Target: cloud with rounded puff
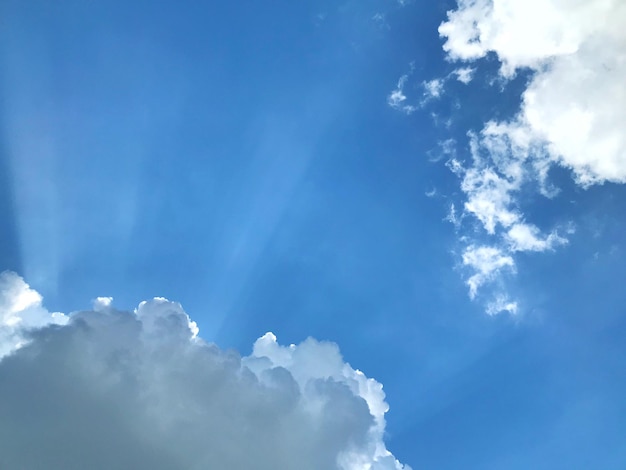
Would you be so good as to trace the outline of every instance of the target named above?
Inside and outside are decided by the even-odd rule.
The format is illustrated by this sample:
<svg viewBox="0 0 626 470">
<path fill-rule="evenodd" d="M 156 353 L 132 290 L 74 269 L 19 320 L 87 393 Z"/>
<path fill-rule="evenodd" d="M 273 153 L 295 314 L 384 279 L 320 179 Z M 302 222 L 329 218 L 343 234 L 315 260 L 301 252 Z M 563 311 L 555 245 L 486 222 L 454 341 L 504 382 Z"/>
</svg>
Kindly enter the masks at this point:
<svg viewBox="0 0 626 470">
<path fill-rule="evenodd" d="M 196 326 L 179 304 L 158 297 L 141 303 L 133 313 L 115 310 L 109 297 L 97 298 L 93 309 L 64 315 L 49 313 L 42 305 L 41 296 L 14 273 L 3 273 L 0 285 L 0 344 L 4 355 L 0 360 L 0 468 L 67 470 L 126 468 L 177 469 L 204 469 L 209 468 L 248 469 L 411 470 L 397 461 L 383 443 L 387 406 L 381 384 L 344 362 L 336 344 L 307 339 L 299 345 L 281 346 L 274 335 L 269 332 L 256 341 L 251 355 L 242 357 L 235 351 L 224 351 L 200 338 Z"/>
</svg>

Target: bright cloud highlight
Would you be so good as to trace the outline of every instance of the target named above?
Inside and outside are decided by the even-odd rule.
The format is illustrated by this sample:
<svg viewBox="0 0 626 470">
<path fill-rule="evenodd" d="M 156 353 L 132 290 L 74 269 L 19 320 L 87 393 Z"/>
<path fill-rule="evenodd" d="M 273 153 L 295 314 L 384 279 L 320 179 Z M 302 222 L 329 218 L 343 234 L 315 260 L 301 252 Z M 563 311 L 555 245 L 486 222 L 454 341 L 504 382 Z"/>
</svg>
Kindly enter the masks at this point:
<svg viewBox="0 0 626 470">
<path fill-rule="evenodd" d="M 3 273 L 0 288 L 1 345 L 5 354 L 0 363 L 0 460 L 5 468 L 54 469 L 115 468 L 188 469 L 224 468 L 233 469 L 271 469 L 406 470 L 385 447 L 383 439 L 387 406 L 381 385 L 344 362 L 336 345 L 309 339 L 298 345 L 281 346 L 270 332 L 256 341 L 251 356 L 242 357 L 234 351 L 223 351 L 197 337 L 197 328 L 179 304 L 160 298 L 141 303 L 133 313 L 116 311 L 107 297 L 97 298 L 93 310 L 52 316 L 42 307 L 41 296 L 14 273 Z"/>
<path fill-rule="evenodd" d="M 28 330 L 54 324 L 62 325 L 67 323 L 68 317 L 61 313 L 49 313 L 42 305 L 42 297 L 38 292 L 30 288 L 24 280 L 16 274 L 11 272 L 1 272 L 0 277 L 0 359 L 25 343 L 25 334 Z"/>
<path fill-rule="evenodd" d="M 626 137 L 623 131 L 626 125 L 626 90 L 623 84 L 626 67 L 626 4 L 618 0 L 591 2 L 556 0 L 549 1 L 489 0 L 470 1 L 461 0 L 457 10 L 448 13 L 448 21 L 440 25 L 439 32 L 446 39 L 444 49 L 452 60 L 474 61 L 493 51 L 502 63 L 501 74 L 508 79 L 520 68 L 529 68 L 536 72 L 524 94 L 522 107 L 517 117 L 501 129 L 513 139 L 544 144 L 549 160 L 572 169 L 581 184 L 586 185 L 607 181 L 626 182 Z"/>
<path fill-rule="evenodd" d="M 470 133 L 472 162 L 467 166 L 455 159 L 449 164 L 461 179 L 461 188 L 466 198 L 462 215 L 471 215 L 481 224 L 489 241 L 491 256 L 476 256 L 477 234 L 464 236 L 469 243 L 462 262 L 475 270 L 467 280 L 471 297 L 475 297 L 480 286 L 496 279 L 503 266 L 515 267 L 513 254 L 524 251 L 546 252 L 568 241 L 557 229 L 543 234 L 518 208 L 518 196 L 523 191 L 536 190 L 547 196 L 554 196 L 547 182 L 549 168 L 555 164 L 570 169 L 576 182 L 584 187 L 607 182 L 626 183 L 626 89 L 624 82 L 626 71 L 626 4 L 618 0 L 583 2 L 575 0 L 526 1 L 518 0 L 459 0 L 457 9 L 448 13 L 448 20 L 439 26 L 439 33 L 445 40 L 444 48 L 450 60 L 472 64 L 490 53 L 495 54 L 501 63 L 500 76 L 507 81 L 523 68 L 534 73 L 523 95 L 520 110 L 510 121 L 488 121 L 479 135 Z M 499 308 L 511 312 L 511 303 L 497 296 L 489 303 L 488 314 Z M 457 69 L 458 79 L 464 82 L 471 80 L 473 67 Z"/>
</svg>

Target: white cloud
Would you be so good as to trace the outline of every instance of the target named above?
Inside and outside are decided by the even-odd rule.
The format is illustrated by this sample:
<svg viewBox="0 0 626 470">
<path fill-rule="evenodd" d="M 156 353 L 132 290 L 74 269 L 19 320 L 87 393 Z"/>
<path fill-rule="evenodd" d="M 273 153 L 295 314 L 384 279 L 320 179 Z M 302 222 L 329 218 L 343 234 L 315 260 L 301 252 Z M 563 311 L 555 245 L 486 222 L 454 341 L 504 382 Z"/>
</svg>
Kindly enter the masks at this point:
<svg viewBox="0 0 626 470">
<path fill-rule="evenodd" d="M 463 198 L 462 205 L 453 205 L 447 219 L 454 223 L 465 249 L 471 251 L 474 246 L 491 247 L 512 263 L 518 252 L 546 252 L 568 242 L 555 227 L 544 233 L 519 206 L 520 194 L 535 191 L 548 198 L 557 197 L 558 191 L 549 180 L 550 169 L 556 165 L 570 169 L 576 182 L 584 187 L 605 182 L 626 183 L 626 88 L 623 80 L 626 75 L 626 4 L 621 0 L 604 0 L 593 2 L 576 0 L 458 0 L 457 10 L 448 11 L 448 19 L 439 26 L 439 33 L 445 40 L 444 49 L 449 60 L 466 62 L 446 76 L 423 82 L 424 96 L 418 107 L 405 105 L 406 97 L 403 91 L 408 75 L 403 76 L 389 99 L 390 105 L 408 113 L 445 94 L 445 84 L 453 77 L 465 84 L 476 79 L 476 62 L 491 53 L 501 62 L 500 77 L 507 82 L 522 68 L 532 73 L 521 99 L 521 106 L 513 118 L 505 121 L 488 120 L 479 133 L 469 131 L 471 160 L 463 161 L 451 154 L 447 165 L 459 176 Z M 480 287 L 498 280 L 499 269 L 486 273 L 479 264 L 464 260 L 464 264 L 474 270 L 469 276 L 470 294 L 475 298 Z M 513 311 L 514 300 L 489 303 L 488 311 Z"/>
<path fill-rule="evenodd" d="M 575 54 L 583 43 L 593 36 L 599 34 L 609 37 L 624 37 L 623 24 L 624 4 L 618 0 L 605 0 L 594 2 L 586 2 L 579 0 L 458 0 L 458 10 L 448 12 L 448 20 L 439 27 L 439 33 L 447 39 L 444 48 L 453 59 L 474 60 L 483 57 L 489 52 L 496 52 L 503 64 L 505 76 L 522 67 L 540 68 L 545 61 L 557 56 Z"/>
<path fill-rule="evenodd" d="M 478 288 L 487 282 L 490 282 L 504 270 L 515 271 L 515 263 L 510 254 L 496 247 L 490 246 L 478 246 L 470 245 L 465 250 L 462 256 L 463 264 L 473 270 L 473 274 L 467 279 L 467 284 L 470 289 L 469 293 L 471 298 L 475 298 L 478 292 Z"/>
<path fill-rule="evenodd" d="M 411 114 L 418 109 L 416 106 L 410 105 L 406 103 L 407 99 L 406 95 L 404 93 L 404 88 L 406 83 L 408 79 L 408 73 L 399 78 L 396 88 L 390 94 L 387 99 L 388 104 L 393 108 L 401 111 L 407 114 Z"/>
<path fill-rule="evenodd" d="M 522 223 L 516 223 L 506 232 L 506 237 L 509 242 L 512 251 L 540 251 L 552 250 L 555 246 L 568 243 L 566 238 L 560 237 L 556 231 L 551 233 L 546 236 L 542 236 L 538 228 L 532 224 Z"/>
<path fill-rule="evenodd" d="M 411 63 L 411 71 L 400 78 L 395 89 L 388 95 L 387 102 L 391 107 L 407 114 L 411 114 L 421 108 L 427 106 L 430 102 L 441 98 L 445 93 L 445 86 L 450 79 L 454 78 L 466 84 L 472 80 L 474 69 L 467 67 L 457 69 L 442 77 L 421 81 L 422 93 L 422 97 L 419 101 L 419 105 L 411 105 L 407 104 L 408 98 L 404 91 L 407 81 L 414 71 L 414 65 Z M 434 121 L 440 120 L 436 115 L 432 115 Z M 447 127 L 452 124 L 448 122 Z"/>
<path fill-rule="evenodd" d="M 30 288 L 21 277 L 12 272 L 5 271 L 0 274 L 0 359 L 23 345 L 25 341 L 25 334 L 31 329 L 53 324 L 61 325 L 67 323 L 67 317 L 60 313 L 49 313 L 42 305 L 42 297 L 38 292 Z"/>
<path fill-rule="evenodd" d="M 545 147 L 546 153 L 535 158 L 547 158 L 551 162 L 572 169 L 578 182 L 587 185 L 606 182 L 626 182 L 626 90 L 623 84 L 626 72 L 626 3 L 620 0 L 606 0 L 591 2 L 576 0 L 480 0 L 476 1 L 460 0 L 458 9 L 448 13 L 448 21 L 440 25 L 439 32 L 446 40 L 444 47 L 450 58 L 471 61 L 483 57 L 489 52 L 494 52 L 502 62 L 501 74 L 508 79 L 521 67 L 531 68 L 535 73 L 523 96 L 523 102 L 519 114 L 511 122 L 502 124 L 501 131 Z"/>
<path fill-rule="evenodd" d="M 444 220 L 453 224 L 456 229 L 459 229 L 461 226 L 462 218 L 462 214 L 458 215 L 455 204 L 451 202 L 448 209 L 448 213 Z"/>
<path fill-rule="evenodd" d="M 614 46 L 605 47 L 595 44 L 585 44 L 577 54 L 557 59 L 549 70 L 537 75 L 524 94 L 522 109 L 518 120 L 510 125 L 518 132 L 524 132 L 532 139 L 546 143 L 551 161 L 572 169 L 579 183 L 586 186 L 607 181 L 621 183 L 626 182 L 626 91 L 623 81 L 626 76 L 626 40 L 618 48 Z M 626 14 L 622 22 L 626 25 Z"/>
<path fill-rule="evenodd" d="M 462 212 L 458 215 L 453 204 L 446 220 L 451 221 L 459 232 L 462 228 L 462 222 L 468 219 L 477 221 L 485 236 L 479 231 L 474 230 L 461 236 L 465 248 L 463 263 L 471 272 L 467 281 L 471 299 L 477 298 L 480 288 L 497 280 L 505 267 L 511 272 L 515 272 L 515 254 L 519 252 L 544 252 L 567 243 L 567 239 L 554 230 L 546 235 L 535 225 L 526 221 L 525 216 L 518 207 L 517 197 L 526 187 L 533 184 L 545 195 L 546 177 L 545 168 L 528 158 L 533 144 L 514 134 L 503 133 L 495 123 L 488 123 L 479 135 L 470 134 L 471 162 L 466 166 L 454 156 L 446 164 L 460 179 L 460 185 L 465 199 Z M 507 295 L 500 292 L 496 296 L 496 300 L 487 301 L 486 312 L 491 315 L 501 312 L 517 313 L 518 303 L 508 299 Z M 482 245 L 479 250 L 476 245 Z"/>
<path fill-rule="evenodd" d="M 398 81 L 395 89 L 387 96 L 387 103 L 393 108 L 407 114 L 411 114 L 419 109 L 424 107 L 428 102 L 439 98 L 443 95 L 445 84 L 449 77 L 437 78 L 431 80 L 421 81 L 421 87 L 423 88 L 422 97 L 418 105 L 408 104 L 409 99 L 405 93 L 405 88 L 410 77 L 414 71 L 414 63 L 410 64 L 410 72 L 401 76 Z"/>
<path fill-rule="evenodd" d="M 93 307 L 94 311 L 98 311 L 105 310 L 113 305 L 112 304 L 113 298 L 111 297 L 98 297 L 94 300 L 93 305 Z"/>
<path fill-rule="evenodd" d="M 478 230 L 462 236 L 467 249 L 462 262 L 475 270 L 468 280 L 471 297 L 476 296 L 478 287 L 497 280 L 503 266 L 514 266 L 514 254 L 523 251 L 548 251 L 568 242 L 555 230 L 543 234 L 519 208 L 518 198 L 522 191 L 537 191 L 547 197 L 555 197 L 558 192 L 550 184 L 548 177 L 551 166 L 558 165 L 571 169 L 576 182 L 585 187 L 606 182 L 625 183 L 626 177 L 626 89 L 624 82 L 626 73 L 626 3 L 620 0 L 604 0 L 593 2 L 577 0 L 458 0 L 458 9 L 448 12 L 448 20 L 440 25 L 439 33 L 445 40 L 444 48 L 450 61 L 464 61 L 467 65 L 454 71 L 460 81 L 471 79 L 472 64 L 490 53 L 495 54 L 501 63 L 500 74 L 502 79 L 509 80 L 522 68 L 532 73 L 529 83 L 522 95 L 521 107 L 513 118 L 505 122 L 488 121 L 478 135 L 470 133 L 471 161 L 467 167 L 456 159 L 449 167 L 459 175 L 465 199 L 463 215 L 473 216 L 485 231 L 486 237 Z M 487 312 L 517 311 L 517 304 L 502 293 L 487 304 Z M 478 244 L 492 247 L 491 257 L 479 258 L 468 256 Z"/>
<path fill-rule="evenodd" d="M 309 339 L 298 345 L 280 346 L 271 332 L 258 339 L 250 356 L 242 357 L 232 351 L 223 351 L 197 337 L 197 328 L 179 304 L 160 298 L 141 303 L 134 313 L 115 311 L 109 298 L 96 299 L 97 311 L 76 312 L 68 316 L 62 325 L 41 306 L 41 297 L 14 273 L 4 274 L 0 288 L 0 313 L 3 323 L 24 324 L 36 310 L 37 328 L 24 330 L 21 348 L 15 350 L 11 337 L 0 337 L 11 352 L 0 360 L 0 457 L 3 467 L 61 469 L 106 468 L 197 469 L 214 468 L 270 470 L 290 469 L 406 470 L 387 450 L 383 441 L 387 406 L 381 385 L 344 362 L 336 345 Z"/>
<path fill-rule="evenodd" d="M 517 314 L 518 310 L 518 306 L 517 302 L 511 300 L 504 294 L 497 294 L 492 300 L 487 303 L 486 313 L 491 316 L 506 312 L 512 315 Z"/>
<path fill-rule="evenodd" d="M 456 77 L 456 79 L 464 84 L 468 84 L 472 81 L 475 69 L 468 67 L 464 67 L 456 69 L 452 72 Z"/>
<path fill-rule="evenodd" d="M 518 67 L 538 67 L 544 60 L 557 55 L 574 53 L 580 40 L 580 31 L 570 25 L 580 23 L 576 17 L 581 10 L 595 10 L 584 6 L 592 2 L 553 0 L 458 0 L 458 10 L 448 12 L 448 20 L 439 27 L 439 34 L 447 39 L 443 49 L 454 59 L 473 60 L 484 57 L 490 51 L 496 52 L 502 61 L 502 75 L 511 76 Z"/>
<path fill-rule="evenodd" d="M 481 222 L 489 234 L 494 234 L 498 223 L 506 228 L 519 220 L 521 215 L 511 208 L 512 202 L 511 192 L 517 190 L 516 183 L 508 180 L 497 173 L 494 168 L 487 166 L 473 166 L 466 170 L 460 187 L 467 196 L 464 207 L 466 212 L 472 214 Z"/>
<path fill-rule="evenodd" d="M 435 99 L 440 98 L 444 90 L 445 79 L 431 79 L 433 80 L 423 82 L 424 92 L 424 97 L 426 100 L 431 99 Z"/>
<path fill-rule="evenodd" d="M 409 99 L 405 93 L 405 88 L 409 78 L 414 73 L 414 65 L 411 63 L 411 69 L 409 73 L 402 75 L 398 81 L 396 88 L 387 96 L 387 103 L 393 108 L 407 114 L 411 114 L 416 111 L 424 108 L 430 103 L 440 99 L 445 95 L 446 89 L 446 84 L 453 78 L 467 85 L 473 78 L 474 69 L 469 67 L 459 68 L 442 77 L 421 81 L 422 94 L 421 99 L 415 99 L 416 104 L 409 104 Z M 452 123 L 452 119 L 441 119 L 437 113 L 431 111 L 431 116 L 433 120 L 437 125 L 441 124 L 449 128 Z"/>
</svg>

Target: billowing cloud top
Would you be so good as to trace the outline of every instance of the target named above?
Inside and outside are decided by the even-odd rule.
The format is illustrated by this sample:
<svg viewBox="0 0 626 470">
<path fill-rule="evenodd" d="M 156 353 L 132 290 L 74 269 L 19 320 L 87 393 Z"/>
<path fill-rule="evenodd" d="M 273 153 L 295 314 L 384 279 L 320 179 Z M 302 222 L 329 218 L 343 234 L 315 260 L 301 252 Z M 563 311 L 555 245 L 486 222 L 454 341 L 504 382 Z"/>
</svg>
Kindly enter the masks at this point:
<svg viewBox="0 0 626 470">
<path fill-rule="evenodd" d="M 134 313 L 115 311 L 109 298 L 97 298 L 93 310 L 53 316 L 42 307 L 41 297 L 14 273 L 3 273 L 0 288 L 0 382 L 0 468 L 31 469 L 139 468 L 162 469 L 267 469 L 410 470 L 396 460 L 383 443 L 385 403 L 381 384 L 345 364 L 336 345 L 308 339 L 299 345 L 281 346 L 270 332 L 256 341 L 251 356 L 243 357 L 233 351 L 223 351 L 197 337 L 197 328 L 179 304 L 160 298 L 141 303 Z"/>
</svg>

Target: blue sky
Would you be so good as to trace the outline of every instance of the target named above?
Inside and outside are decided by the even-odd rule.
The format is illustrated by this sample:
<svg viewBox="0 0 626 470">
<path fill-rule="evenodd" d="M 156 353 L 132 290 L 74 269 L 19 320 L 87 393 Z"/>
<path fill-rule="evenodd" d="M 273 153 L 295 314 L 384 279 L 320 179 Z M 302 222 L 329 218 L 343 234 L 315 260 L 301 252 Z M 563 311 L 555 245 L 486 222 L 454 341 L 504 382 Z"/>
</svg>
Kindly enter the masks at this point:
<svg viewBox="0 0 626 470">
<path fill-rule="evenodd" d="M 626 374 L 624 260 L 626 156 L 626 96 L 620 81 L 626 41 L 619 25 L 626 12 L 617 0 L 596 6 L 502 0 L 457 3 L 383 0 L 276 2 L 55 2 L 7 0 L 1 6 L 0 270 L 14 271 L 42 296 L 47 312 L 72 312 L 87 309 L 98 296 L 112 296 L 116 308 L 131 311 L 143 300 L 161 296 L 182 304 L 205 340 L 249 355 L 254 341 L 269 330 L 286 346 L 312 337 L 337 343 L 346 362 L 383 384 L 390 410 L 384 435 L 386 446 L 399 461 L 414 468 L 592 468 L 619 469 L 626 463 Z"/>
</svg>

